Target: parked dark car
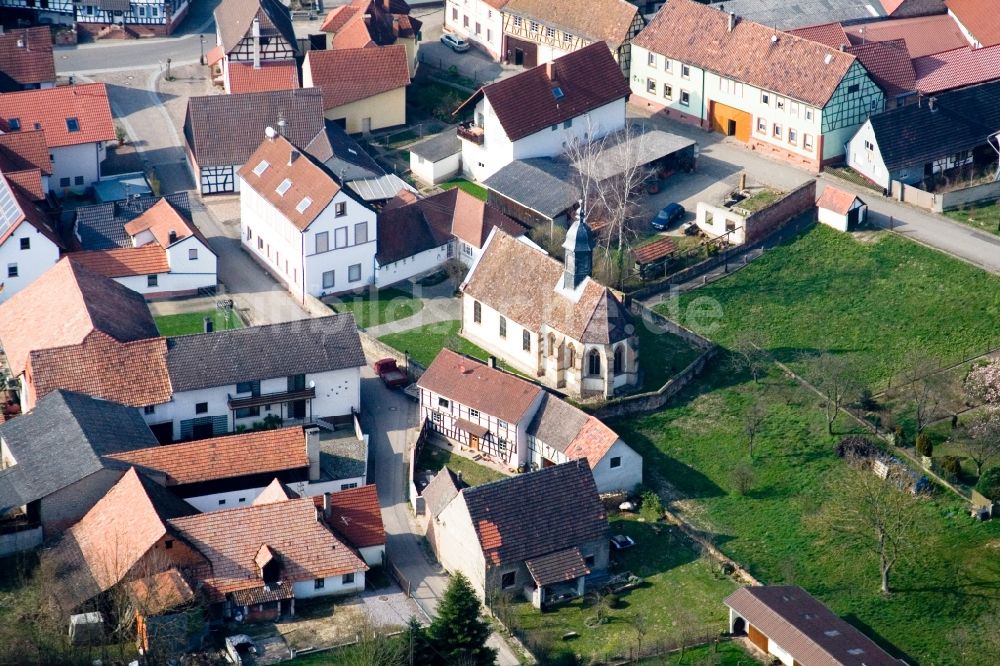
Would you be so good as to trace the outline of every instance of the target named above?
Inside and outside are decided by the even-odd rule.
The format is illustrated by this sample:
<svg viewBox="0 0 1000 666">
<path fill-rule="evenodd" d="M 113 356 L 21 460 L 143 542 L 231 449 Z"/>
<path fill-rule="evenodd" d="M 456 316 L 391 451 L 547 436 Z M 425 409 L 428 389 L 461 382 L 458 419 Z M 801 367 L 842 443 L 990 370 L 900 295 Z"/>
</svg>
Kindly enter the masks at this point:
<svg viewBox="0 0 1000 666">
<path fill-rule="evenodd" d="M 656 230 L 662 231 L 666 229 L 673 223 L 682 219 L 686 211 L 679 203 L 670 203 L 658 212 L 651 222 L 651 226 Z"/>
</svg>

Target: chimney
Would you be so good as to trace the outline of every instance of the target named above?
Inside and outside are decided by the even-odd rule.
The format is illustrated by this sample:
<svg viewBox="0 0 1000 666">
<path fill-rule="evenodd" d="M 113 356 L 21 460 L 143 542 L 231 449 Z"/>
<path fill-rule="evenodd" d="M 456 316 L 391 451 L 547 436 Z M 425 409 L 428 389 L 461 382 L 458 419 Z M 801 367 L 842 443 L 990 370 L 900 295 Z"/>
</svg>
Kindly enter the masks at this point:
<svg viewBox="0 0 1000 666">
<path fill-rule="evenodd" d="M 278 123 L 277 122 L 278 128 L 278 134 L 284 137 L 286 136 L 286 131 L 287 123 L 285 119 L 283 114 L 279 114 Z"/>
<path fill-rule="evenodd" d="M 551 81 L 555 81 L 555 64 L 552 60 L 546 63 L 546 74 L 547 78 Z"/>
<path fill-rule="evenodd" d="M 168 233 L 168 241 L 171 245 L 177 241 L 177 234 L 175 230 L 171 229 Z"/>
<path fill-rule="evenodd" d="M 212 317 L 205 317 L 203 320 L 203 329 L 204 333 L 212 333 L 214 328 L 214 323 Z"/>
<path fill-rule="evenodd" d="M 312 426 L 305 429 L 305 441 L 307 457 L 309 461 L 309 481 L 318 481 L 321 473 L 320 466 L 320 432 L 317 426 Z"/>
<path fill-rule="evenodd" d="M 937 104 L 937 97 L 930 97 L 928 100 L 928 107 L 931 112 L 937 112 L 936 102 Z"/>
<path fill-rule="evenodd" d="M 492 355 L 491 354 L 488 358 L 488 367 L 492 369 L 497 369 L 497 360 L 496 356 Z"/>
<path fill-rule="evenodd" d="M 733 31 L 736 25 L 737 19 L 735 12 L 730 11 L 728 18 L 728 31 L 731 32 Z"/>
<path fill-rule="evenodd" d="M 260 26 L 259 19 L 254 18 L 252 26 L 253 48 L 253 69 L 260 69 Z"/>
<path fill-rule="evenodd" d="M 289 157 L 288 166 L 292 166 L 295 161 L 300 157 L 299 151 L 293 148 L 290 152 Z"/>
<path fill-rule="evenodd" d="M 842 43 L 839 46 L 840 53 L 841 52 L 846 52 L 846 45 Z"/>
<path fill-rule="evenodd" d="M 326 518 L 330 516 L 330 493 L 326 492 L 322 494 L 322 506 L 323 514 Z"/>
<path fill-rule="evenodd" d="M 24 48 L 25 44 L 24 38 L 19 38 L 17 41 L 17 48 Z"/>
<path fill-rule="evenodd" d="M 462 476 L 462 471 L 460 471 L 462 470 L 456 471 L 456 477 L 459 483 L 459 485 L 461 485 L 463 481 Z"/>
</svg>

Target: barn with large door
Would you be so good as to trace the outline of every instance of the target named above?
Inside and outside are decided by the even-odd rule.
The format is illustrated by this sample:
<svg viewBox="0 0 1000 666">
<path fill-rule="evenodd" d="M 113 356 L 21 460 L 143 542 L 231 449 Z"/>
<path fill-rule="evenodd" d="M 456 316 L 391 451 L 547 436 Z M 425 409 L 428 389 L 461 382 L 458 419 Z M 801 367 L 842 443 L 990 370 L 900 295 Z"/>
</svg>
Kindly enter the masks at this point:
<svg viewBox="0 0 1000 666">
<path fill-rule="evenodd" d="M 752 122 L 752 117 L 750 113 L 735 108 L 716 101 L 710 101 L 710 120 L 712 130 L 728 136 L 734 136 L 742 142 L 748 142 L 750 137 Z"/>
</svg>

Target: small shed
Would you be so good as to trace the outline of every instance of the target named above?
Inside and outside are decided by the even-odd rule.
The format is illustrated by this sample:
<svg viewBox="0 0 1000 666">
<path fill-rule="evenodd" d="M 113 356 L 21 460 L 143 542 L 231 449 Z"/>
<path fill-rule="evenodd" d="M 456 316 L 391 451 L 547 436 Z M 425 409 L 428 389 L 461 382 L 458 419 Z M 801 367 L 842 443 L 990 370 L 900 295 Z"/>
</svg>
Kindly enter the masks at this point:
<svg viewBox="0 0 1000 666">
<path fill-rule="evenodd" d="M 417 143 L 409 147 L 410 159 L 410 167 L 413 175 L 421 181 L 430 185 L 435 185 L 454 176 L 461 170 L 461 143 L 457 136 L 457 131 L 453 128 Z"/>
<path fill-rule="evenodd" d="M 667 261 L 676 250 L 676 246 L 671 238 L 664 236 L 659 236 L 654 240 L 632 249 L 631 253 L 635 264 L 635 268 L 645 278 L 654 277 L 659 267 Z"/>
<path fill-rule="evenodd" d="M 822 223 L 841 231 L 848 231 L 855 228 L 867 218 L 868 205 L 855 194 L 827 185 L 817 200 L 818 220 Z"/>
</svg>

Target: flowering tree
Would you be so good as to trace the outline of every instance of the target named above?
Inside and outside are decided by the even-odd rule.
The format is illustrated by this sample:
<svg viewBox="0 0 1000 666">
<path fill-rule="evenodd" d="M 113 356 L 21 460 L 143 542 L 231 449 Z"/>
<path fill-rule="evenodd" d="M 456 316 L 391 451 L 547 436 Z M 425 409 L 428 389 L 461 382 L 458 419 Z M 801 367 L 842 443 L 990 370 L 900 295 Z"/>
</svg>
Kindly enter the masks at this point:
<svg viewBox="0 0 1000 666">
<path fill-rule="evenodd" d="M 972 369 L 965 382 L 965 393 L 969 403 L 981 403 L 983 408 L 967 425 L 960 441 L 964 450 L 975 463 L 977 470 L 977 475 L 981 476 L 984 466 L 1000 454 L 1000 361 L 995 361 Z"/>
<path fill-rule="evenodd" d="M 980 402 L 992 409 L 1000 409 L 1000 360 L 994 360 L 989 364 L 972 368 L 965 382 L 965 391 L 970 400 Z"/>
</svg>

